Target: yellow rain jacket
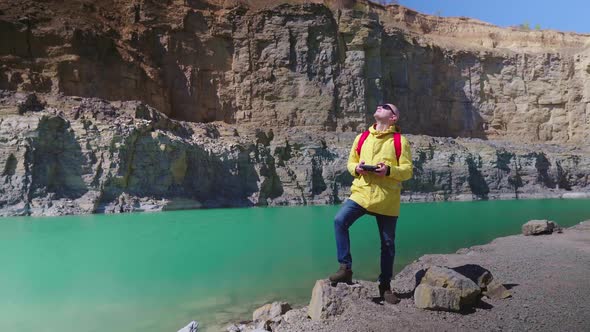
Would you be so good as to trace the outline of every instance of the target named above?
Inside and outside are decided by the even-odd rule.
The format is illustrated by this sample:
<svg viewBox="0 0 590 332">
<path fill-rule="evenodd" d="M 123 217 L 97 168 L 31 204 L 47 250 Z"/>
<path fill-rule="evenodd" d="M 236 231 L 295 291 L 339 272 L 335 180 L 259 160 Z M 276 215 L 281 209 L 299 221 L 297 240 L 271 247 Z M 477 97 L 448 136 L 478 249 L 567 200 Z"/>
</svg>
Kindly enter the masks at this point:
<svg viewBox="0 0 590 332">
<path fill-rule="evenodd" d="M 369 128 L 370 133 L 362 145 L 360 156 L 355 151 L 361 135 L 357 136 L 350 151 L 347 167 L 348 170 L 355 178 L 352 184 L 350 199 L 360 205 L 368 211 L 373 213 L 390 216 L 399 216 L 400 202 L 401 182 L 410 179 L 413 173 L 413 166 L 409 142 L 405 137 L 401 136 L 402 151 L 398 163 L 396 157 L 393 134 L 396 130 L 394 125 L 383 131 L 377 131 L 374 126 Z M 390 167 L 390 174 L 382 177 L 370 172 L 362 176 L 356 173 L 355 169 L 362 159 L 367 165 L 374 165 L 382 161 Z"/>
</svg>

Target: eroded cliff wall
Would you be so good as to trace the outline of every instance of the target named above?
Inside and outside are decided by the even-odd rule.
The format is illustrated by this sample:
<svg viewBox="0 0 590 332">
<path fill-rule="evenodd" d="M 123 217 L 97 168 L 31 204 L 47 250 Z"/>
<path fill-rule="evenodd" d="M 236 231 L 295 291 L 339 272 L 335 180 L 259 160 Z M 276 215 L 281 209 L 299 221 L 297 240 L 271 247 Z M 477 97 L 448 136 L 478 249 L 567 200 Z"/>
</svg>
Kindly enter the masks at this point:
<svg viewBox="0 0 590 332">
<path fill-rule="evenodd" d="M 406 200 L 549 196 L 588 192 L 588 155 L 584 145 L 590 133 L 590 36 L 547 31 L 517 31 L 463 18 L 441 18 L 423 15 L 399 6 L 382 6 L 360 1 L 246 7 L 237 1 L 108 1 L 73 1 L 61 6 L 53 2 L 7 1 L 0 4 L 0 89 L 4 89 L 0 113 L 0 165 L 4 165 L 0 198 L 2 214 L 45 214 L 105 212 L 208 206 L 327 203 L 339 202 L 347 196 L 351 178 L 343 168 L 353 137 L 371 123 L 374 106 L 383 100 L 395 102 L 402 111 L 402 129 L 412 136 L 416 178 L 406 184 Z"/>
</svg>

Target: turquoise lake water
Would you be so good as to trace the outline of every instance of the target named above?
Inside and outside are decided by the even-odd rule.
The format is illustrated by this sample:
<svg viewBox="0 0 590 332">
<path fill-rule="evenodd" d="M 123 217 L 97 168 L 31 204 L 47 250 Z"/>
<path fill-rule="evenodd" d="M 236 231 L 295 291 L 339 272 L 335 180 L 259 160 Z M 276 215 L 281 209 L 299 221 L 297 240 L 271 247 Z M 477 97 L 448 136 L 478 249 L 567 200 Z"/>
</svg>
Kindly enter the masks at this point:
<svg viewBox="0 0 590 332">
<path fill-rule="evenodd" d="M 314 282 L 337 269 L 332 220 L 339 206 L 303 207 L 195 210 L 140 214 L 5 218 L 0 218 L 0 331 L 38 331 L 51 332 L 110 331 L 175 332 L 193 319 L 199 321 L 206 331 L 218 331 L 230 321 L 249 319 L 253 310 L 262 304 L 276 300 L 285 300 L 297 307 L 308 303 Z M 531 219 L 551 219 L 566 227 L 590 218 L 590 200 L 520 200 L 514 201 L 452 202 L 403 204 L 397 230 L 395 272 L 423 254 L 453 252 L 460 248 L 489 242 L 496 237 L 519 233 L 522 224 Z M 366 215 L 351 228 L 351 236 L 355 278 L 375 280 L 379 272 L 379 238 L 374 218 Z"/>
</svg>

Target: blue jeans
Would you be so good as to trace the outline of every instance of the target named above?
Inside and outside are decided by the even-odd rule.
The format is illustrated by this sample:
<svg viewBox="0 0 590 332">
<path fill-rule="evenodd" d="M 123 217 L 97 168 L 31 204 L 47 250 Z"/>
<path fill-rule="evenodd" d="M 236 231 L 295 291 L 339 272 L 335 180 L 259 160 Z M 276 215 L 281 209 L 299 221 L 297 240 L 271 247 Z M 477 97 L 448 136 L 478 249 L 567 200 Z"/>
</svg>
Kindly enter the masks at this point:
<svg viewBox="0 0 590 332">
<path fill-rule="evenodd" d="M 381 272 L 379 279 L 380 283 L 389 283 L 392 277 L 395 252 L 395 232 L 398 216 L 386 216 L 369 212 L 352 200 L 347 199 L 335 216 L 334 223 L 338 262 L 351 268 L 352 264 L 352 258 L 350 250 L 349 228 L 357 219 L 366 214 L 375 215 L 379 231 L 381 243 L 381 262 L 380 260 Z"/>
</svg>

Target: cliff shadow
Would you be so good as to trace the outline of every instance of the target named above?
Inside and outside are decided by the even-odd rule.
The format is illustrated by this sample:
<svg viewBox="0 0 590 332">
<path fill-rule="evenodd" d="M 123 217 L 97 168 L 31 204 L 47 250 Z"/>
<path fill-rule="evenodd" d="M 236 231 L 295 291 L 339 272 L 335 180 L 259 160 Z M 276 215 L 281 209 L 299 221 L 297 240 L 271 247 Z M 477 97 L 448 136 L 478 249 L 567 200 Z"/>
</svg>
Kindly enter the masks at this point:
<svg viewBox="0 0 590 332">
<path fill-rule="evenodd" d="M 252 206 L 257 204 L 252 201 L 252 196 L 260 190 L 260 195 L 266 194 L 272 198 L 277 190 L 282 193 L 281 181 L 275 182 L 276 174 L 273 167 L 261 167 L 260 176 L 265 177 L 259 187 L 260 178 L 251 158 L 251 149 L 242 149 L 235 155 L 231 156 L 227 154 L 217 155 L 196 146 L 188 156 L 188 167 L 186 176 L 187 180 L 184 184 L 185 192 L 189 193 L 196 199 L 203 202 L 208 207 L 217 206 L 221 207 Z"/>
<path fill-rule="evenodd" d="M 547 187 L 547 188 L 555 189 L 557 184 L 555 180 L 550 174 L 551 163 L 550 162 L 544 153 L 532 153 L 530 156 L 535 158 L 535 168 L 537 171 L 537 182 L 541 183 Z"/>
<path fill-rule="evenodd" d="M 468 167 L 468 184 L 473 194 L 480 199 L 488 199 L 488 195 L 490 191 L 489 186 L 480 170 L 482 166 L 481 163 L 482 163 L 480 155 L 479 157 L 478 155 L 476 160 L 471 154 L 466 158 L 466 162 Z"/>
<path fill-rule="evenodd" d="M 30 187 L 29 200 L 34 197 L 43 197 L 49 195 L 53 195 L 52 199 L 66 198 L 73 199 L 79 198 L 89 190 L 82 177 L 85 173 L 83 169 L 88 163 L 74 134 L 68 122 L 59 116 L 42 116 L 37 129 L 37 137 L 29 139 L 31 149 L 27 154 L 28 162 L 32 179 Z"/>
<path fill-rule="evenodd" d="M 186 199 L 196 201 L 201 207 L 230 207 L 255 205 L 251 197 L 258 192 L 259 176 L 250 157 L 252 151 L 248 150 L 220 152 L 216 153 L 202 146 L 169 141 L 164 135 L 160 136 L 137 131 L 125 139 L 118 152 L 121 163 L 116 176 L 107 179 L 103 187 L 102 206 L 114 201 L 123 193 L 142 198 L 165 199 Z"/>
</svg>

